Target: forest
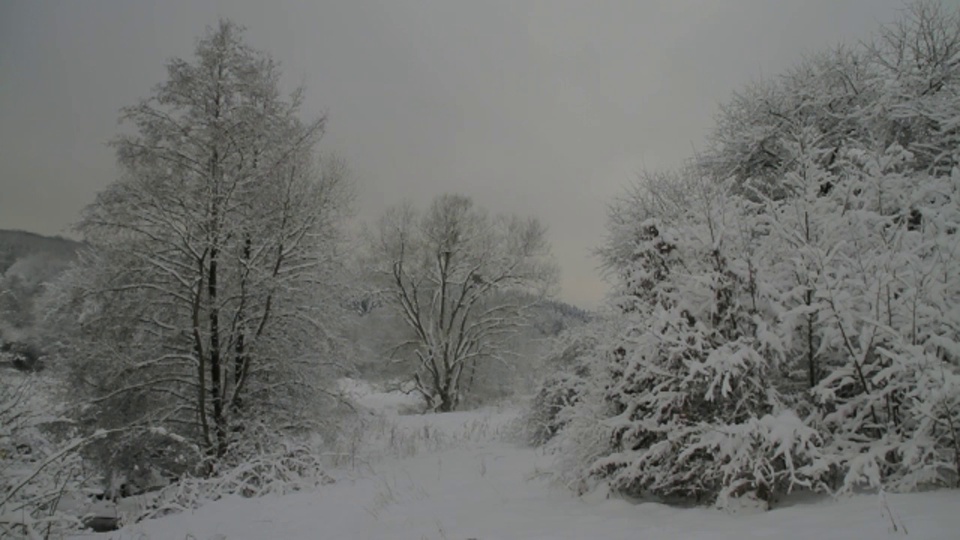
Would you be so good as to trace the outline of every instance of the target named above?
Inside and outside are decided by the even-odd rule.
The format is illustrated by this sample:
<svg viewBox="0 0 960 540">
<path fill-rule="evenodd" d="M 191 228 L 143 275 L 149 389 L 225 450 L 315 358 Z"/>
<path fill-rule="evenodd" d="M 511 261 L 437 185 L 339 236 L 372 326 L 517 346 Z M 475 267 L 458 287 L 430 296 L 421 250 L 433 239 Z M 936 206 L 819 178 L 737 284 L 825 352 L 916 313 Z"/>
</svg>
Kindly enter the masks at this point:
<svg viewBox="0 0 960 540">
<path fill-rule="evenodd" d="M 745 84 L 719 107 L 708 140 L 677 169 L 641 171 L 609 206 L 606 238 L 597 238 L 596 256 L 611 290 L 600 307 L 588 311 L 557 300 L 559 268 L 543 224 L 534 216 L 492 213 L 464 194 L 448 193 L 392 206 L 374 222 L 355 223 L 355 179 L 346 160 L 323 147 L 328 118 L 303 111 L 303 88 L 283 91 L 279 61 L 247 44 L 243 27 L 223 19 L 198 40 L 193 57 L 171 60 L 154 92 L 120 111 L 122 127 L 113 142 L 120 175 L 86 207 L 75 230 L 79 241 L 0 231 L 0 538 L 55 538 L 170 519 L 216 502 L 335 489 L 383 444 L 392 457 L 453 447 L 495 429 L 484 422 L 449 436 L 428 423 L 404 433 L 403 422 L 446 422 L 477 411 L 513 411 L 496 429 L 496 439 L 550 458 L 542 474 L 573 498 L 604 490 L 609 498 L 731 510 L 747 505 L 772 512 L 801 495 L 837 500 L 866 493 L 881 499 L 882 526 L 906 532 L 905 521 L 887 505 L 886 493 L 956 493 L 960 477 L 960 9 L 930 0 L 909 4 L 900 21 L 879 27 L 872 39 L 799 57 L 791 69 Z M 136 499 L 138 505 L 106 517 L 92 505 Z M 373 520 L 399 496 L 391 491 L 368 514 Z M 483 458 L 479 476 L 495 465 Z"/>
</svg>

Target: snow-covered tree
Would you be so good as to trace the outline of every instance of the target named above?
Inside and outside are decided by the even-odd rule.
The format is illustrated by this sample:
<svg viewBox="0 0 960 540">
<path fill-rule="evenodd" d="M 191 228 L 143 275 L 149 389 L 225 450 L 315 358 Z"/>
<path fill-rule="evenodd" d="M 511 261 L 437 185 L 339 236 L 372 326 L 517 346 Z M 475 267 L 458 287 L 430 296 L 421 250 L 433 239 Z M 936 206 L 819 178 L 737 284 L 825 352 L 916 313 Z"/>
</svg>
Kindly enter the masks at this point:
<svg viewBox="0 0 960 540">
<path fill-rule="evenodd" d="M 750 492 L 771 502 L 779 493 L 796 488 L 847 491 L 863 485 L 899 490 L 956 483 L 960 469 L 960 398 L 957 393 L 960 284 L 957 235 L 960 207 L 956 137 L 960 120 L 960 12 L 930 1 L 911 5 L 903 21 L 882 30 L 876 43 L 813 56 L 779 78 L 754 83 L 723 107 L 709 149 L 677 174 L 649 175 L 612 208 L 609 242 L 601 251 L 615 285 L 609 309 L 619 321 L 615 337 L 599 340 L 585 395 L 563 415 L 572 419 L 561 438 L 582 480 L 602 478 L 624 491 L 721 499 Z"/>
<path fill-rule="evenodd" d="M 818 278 L 813 285 L 823 320 L 816 339 L 829 360 L 812 392 L 819 406 L 821 428 L 831 435 L 832 445 L 848 471 L 843 486 L 849 489 L 861 482 L 904 489 L 947 482 L 956 475 L 958 440 L 952 426 L 960 419 L 955 388 L 958 375 L 955 351 L 958 337 L 954 304 L 960 297 L 960 283 L 954 270 L 958 263 L 955 233 L 959 208 L 956 190 L 957 173 L 938 178 L 910 169 L 913 155 L 895 143 L 878 156 L 860 155 L 865 174 L 853 179 L 841 211 L 839 205 L 832 216 L 816 216 L 841 234 L 833 234 L 821 241 L 811 261 Z M 914 211 L 923 216 L 919 223 L 909 218 Z"/>
<path fill-rule="evenodd" d="M 342 161 L 318 158 L 315 150 L 324 127 L 323 118 L 309 122 L 300 120 L 301 88 L 285 98 L 281 93 L 277 62 L 243 43 L 241 28 L 225 20 L 199 40 L 193 60 L 175 59 L 168 64 L 168 77 L 148 99 L 123 110 L 123 118 L 133 129 L 115 141 L 122 177 L 106 188 L 86 210 L 78 227 L 89 247 L 48 295 L 53 309 L 47 324 L 62 336 L 62 356 L 69 360 L 76 387 L 92 406 L 85 413 L 99 428 L 140 427 L 133 436 L 106 445 L 112 455 L 141 448 L 143 428 L 158 439 L 145 460 L 192 468 L 199 458 L 223 459 L 252 423 L 262 422 L 276 431 L 302 428 L 317 416 L 315 406 L 324 395 L 321 367 L 333 363 L 336 312 L 343 303 L 336 297 L 341 221 L 350 195 Z"/>
<path fill-rule="evenodd" d="M 716 183 L 701 177 L 687 180 L 686 207 L 669 220 L 650 225 L 652 217 L 640 222 L 632 275 L 654 276 L 640 285 L 648 300 L 641 309 L 624 311 L 625 328 L 606 355 L 605 370 L 594 370 L 603 381 L 592 399 L 604 403 L 607 416 L 599 421 L 610 437 L 611 451 L 588 465 L 587 473 L 606 478 L 616 489 L 668 497 L 714 498 L 753 492 L 766 501 L 797 486 L 811 486 L 820 482 L 826 466 L 820 455 L 821 440 L 816 431 L 804 425 L 788 406 L 780 386 L 785 366 L 785 349 L 780 302 L 750 246 L 758 233 L 752 222 L 754 204 L 733 194 L 730 182 Z M 633 289 L 636 283 L 627 281 L 620 286 Z"/>
<path fill-rule="evenodd" d="M 502 340 L 517 331 L 528 309 L 549 293 L 556 280 L 556 268 L 542 226 L 537 220 L 508 216 L 491 217 L 465 196 L 444 195 L 436 198 L 425 213 L 420 213 L 409 206 L 396 207 L 387 212 L 369 236 L 370 264 L 389 301 L 413 332 L 414 338 L 397 346 L 416 356 L 415 390 L 423 396 L 430 408 L 440 411 L 454 410 L 461 402 L 464 386 L 479 362 L 503 361 Z"/>
</svg>

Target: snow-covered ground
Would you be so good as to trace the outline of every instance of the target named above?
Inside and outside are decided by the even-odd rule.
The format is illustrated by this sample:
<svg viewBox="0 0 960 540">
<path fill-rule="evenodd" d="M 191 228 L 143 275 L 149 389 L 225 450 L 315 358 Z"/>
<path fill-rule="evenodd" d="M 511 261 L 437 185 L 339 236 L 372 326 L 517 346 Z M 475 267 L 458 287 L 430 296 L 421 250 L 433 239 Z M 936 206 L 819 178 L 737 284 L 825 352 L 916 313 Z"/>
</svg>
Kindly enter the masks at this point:
<svg viewBox="0 0 960 540">
<path fill-rule="evenodd" d="M 376 393 L 361 383 L 349 388 L 365 406 L 385 411 L 362 443 L 382 446 L 376 451 L 367 451 L 337 475 L 338 481 L 313 491 L 256 499 L 229 498 L 209 503 L 198 510 L 132 525 L 121 531 L 96 537 L 118 539 L 194 539 L 198 540 L 285 539 L 412 539 L 416 540 L 581 539 L 749 539 L 753 538 L 838 540 L 895 538 L 953 540 L 960 537 L 960 490 L 886 496 L 898 528 L 894 530 L 878 495 L 861 495 L 836 501 L 822 500 L 794 504 L 769 511 L 733 514 L 708 508 L 678 508 L 652 503 L 634 504 L 596 492 L 580 498 L 552 482 L 546 472 L 552 457 L 504 441 L 502 436 L 515 412 L 495 409 L 438 415 L 398 416 L 396 412 L 409 397 Z"/>
</svg>

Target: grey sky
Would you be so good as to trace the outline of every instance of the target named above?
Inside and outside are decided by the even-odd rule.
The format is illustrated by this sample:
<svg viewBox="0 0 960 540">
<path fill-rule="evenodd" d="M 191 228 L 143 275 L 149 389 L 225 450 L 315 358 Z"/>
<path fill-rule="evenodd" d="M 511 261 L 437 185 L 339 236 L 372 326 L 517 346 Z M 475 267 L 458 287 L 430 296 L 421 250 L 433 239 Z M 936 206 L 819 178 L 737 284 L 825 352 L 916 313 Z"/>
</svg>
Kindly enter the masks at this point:
<svg viewBox="0 0 960 540">
<path fill-rule="evenodd" d="M 823 0 L 477 1 L 344 0 L 340 1 L 167 0 L 37 1 L 4 0 L 0 2 L 0 228 L 18 228 L 49 234 L 64 233 L 86 203 L 115 176 L 112 151 L 105 145 L 117 131 L 117 109 L 145 96 L 164 76 L 164 62 L 170 57 L 191 55 L 195 38 L 222 16 L 248 26 L 248 41 L 283 62 L 287 83 L 308 85 L 307 111 L 329 113 L 330 123 L 324 146 L 345 156 L 357 178 L 360 219 L 371 219 L 389 205 L 406 199 L 423 204 L 438 192 L 464 192 L 492 210 L 536 215 L 548 225 L 554 250 L 562 266 L 563 299 L 585 306 L 597 305 L 605 289 L 589 251 L 603 241 L 606 204 L 642 169 L 675 166 L 702 142 L 719 102 L 750 79 L 780 71 L 807 53 L 841 41 L 855 42 L 897 16 L 901 0 Z"/>
</svg>

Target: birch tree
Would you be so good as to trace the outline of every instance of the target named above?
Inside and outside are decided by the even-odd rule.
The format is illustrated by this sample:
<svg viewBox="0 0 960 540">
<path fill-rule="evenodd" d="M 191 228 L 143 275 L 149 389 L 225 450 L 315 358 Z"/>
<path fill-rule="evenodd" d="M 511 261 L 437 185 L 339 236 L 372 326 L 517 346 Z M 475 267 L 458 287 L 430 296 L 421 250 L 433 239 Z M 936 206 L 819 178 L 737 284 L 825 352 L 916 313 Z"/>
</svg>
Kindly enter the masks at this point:
<svg viewBox="0 0 960 540">
<path fill-rule="evenodd" d="M 544 228 L 537 220 L 510 216 L 492 217 L 474 205 L 471 199 L 456 194 L 436 197 L 426 212 L 421 213 L 409 206 L 394 207 L 383 216 L 369 239 L 373 268 L 385 291 L 384 295 L 414 333 L 414 339 L 397 345 L 397 351 L 412 351 L 418 366 L 413 376 L 414 388 L 434 411 L 452 411 L 460 404 L 466 384 L 479 362 L 503 361 L 505 352 L 500 345 L 503 338 L 515 332 L 523 323 L 525 311 L 549 293 L 556 282 L 557 270 L 547 242 Z"/>
<path fill-rule="evenodd" d="M 306 122 L 300 119 L 303 90 L 282 96 L 278 63 L 243 43 L 241 28 L 225 20 L 199 40 L 193 60 L 176 59 L 167 64 L 168 77 L 149 98 L 122 111 L 122 119 L 133 129 L 115 141 L 122 177 L 106 188 L 86 210 L 78 228 L 91 247 L 53 290 L 56 325 L 68 328 L 66 346 L 78 387 L 91 397 L 96 420 L 100 427 L 133 426 L 150 427 L 155 440 L 152 458 L 157 461 L 166 441 L 186 441 L 202 458 L 217 462 L 228 453 L 251 422 L 264 422 L 276 429 L 304 427 L 306 414 L 322 395 L 319 371 L 335 340 L 331 325 L 338 302 L 333 295 L 339 248 L 339 224 L 350 197 L 342 162 L 317 157 L 316 148 L 325 126 L 324 117 Z M 129 448 L 142 448 L 144 440 L 130 440 Z M 112 441 L 114 455 L 124 443 Z M 184 455 L 179 447 L 171 455 Z"/>
</svg>

